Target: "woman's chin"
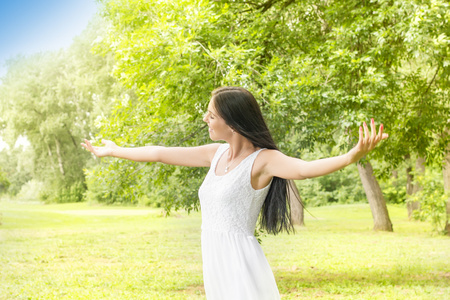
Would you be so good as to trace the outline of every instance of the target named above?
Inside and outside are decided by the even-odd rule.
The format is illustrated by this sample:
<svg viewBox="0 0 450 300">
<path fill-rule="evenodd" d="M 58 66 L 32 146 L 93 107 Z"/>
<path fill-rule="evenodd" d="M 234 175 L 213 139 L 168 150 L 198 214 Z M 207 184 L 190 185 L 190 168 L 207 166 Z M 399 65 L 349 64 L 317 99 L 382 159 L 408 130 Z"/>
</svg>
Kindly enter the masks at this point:
<svg viewBox="0 0 450 300">
<path fill-rule="evenodd" d="M 212 141 L 215 141 L 214 136 L 210 130 L 209 132 L 209 136 Z"/>
<path fill-rule="evenodd" d="M 214 131 L 209 131 L 209 136 L 212 141 L 217 142 L 221 141 L 225 141 L 226 140 L 222 137 L 216 135 Z"/>
<path fill-rule="evenodd" d="M 209 135 L 211 140 L 215 142 L 222 140 L 218 138 L 213 134 L 211 134 L 211 131 Z"/>
</svg>

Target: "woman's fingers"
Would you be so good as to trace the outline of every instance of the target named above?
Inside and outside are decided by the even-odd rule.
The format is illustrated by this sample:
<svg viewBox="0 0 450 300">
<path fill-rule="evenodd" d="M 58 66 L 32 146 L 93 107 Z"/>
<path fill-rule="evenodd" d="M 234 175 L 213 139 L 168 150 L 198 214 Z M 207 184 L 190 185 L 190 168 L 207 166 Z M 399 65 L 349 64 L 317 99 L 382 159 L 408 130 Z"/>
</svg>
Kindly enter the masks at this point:
<svg viewBox="0 0 450 300">
<path fill-rule="evenodd" d="M 94 148 L 90 142 L 86 139 L 85 140 L 84 139 L 85 143 L 81 143 L 82 146 L 92 153 L 95 154 L 95 152 Z"/>
<path fill-rule="evenodd" d="M 102 139 L 101 142 L 106 146 L 100 146 L 100 147 L 91 145 L 91 142 L 86 139 L 85 138 L 84 143 L 80 144 L 96 156 L 99 157 L 110 156 L 115 145 L 115 143 L 111 141 Z"/>
<path fill-rule="evenodd" d="M 85 142 L 80 144 L 87 150 L 89 150 L 88 147 L 88 143 L 86 139 L 83 141 Z"/>
<path fill-rule="evenodd" d="M 377 136 L 377 140 L 380 141 L 382 139 L 383 129 L 383 124 L 380 124 L 379 129 Z"/>
<path fill-rule="evenodd" d="M 359 128 L 359 144 L 363 143 L 364 135 L 363 131 L 363 127 L 361 125 Z"/>
<path fill-rule="evenodd" d="M 93 153 L 94 152 L 92 144 L 87 140 L 85 140 L 88 147 L 87 149 L 91 152 Z"/>
<path fill-rule="evenodd" d="M 359 138 L 362 148 L 363 151 L 369 151 L 373 149 L 381 140 L 388 138 L 389 135 L 383 132 L 384 128 L 383 124 L 380 124 L 380 126 L 378 131 L 377 133 L 377 128 L 376 128 L 374 119 L 372 118 L 370 122 L 371 122 L 370 127 L 370 132 L 366 122 L 363 122 L 363 126 L 359 128 Z"/>
<path fill-rule="evenodd" d="M 364 130 L 364 144 L 367 144 L 369 141 L 370 134 L 369 133 L 368 127 L 365 121 L 363 125 L 364 127 L 363 126 Z"/>
<path fill-rule="evenodd" d="M 376 142 L 376 138 L 377 132 L 375 125 L 374 119 L 372 117 L 371 122 L 371 135 L 370 139 L 372 142 Z"/>
</svg>

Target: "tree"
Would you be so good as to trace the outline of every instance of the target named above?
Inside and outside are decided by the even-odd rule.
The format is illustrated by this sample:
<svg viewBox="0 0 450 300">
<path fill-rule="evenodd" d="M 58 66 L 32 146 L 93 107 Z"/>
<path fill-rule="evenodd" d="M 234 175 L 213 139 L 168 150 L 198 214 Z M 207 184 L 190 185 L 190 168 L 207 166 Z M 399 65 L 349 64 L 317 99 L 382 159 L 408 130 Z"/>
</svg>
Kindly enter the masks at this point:
<svg viewBox="0 0 450 300">
<path fill-rule="evenodd" d="M 77 38 L 69 50 L 36 54 L 29 57 L 19 57 L 9 62 L 8 71 L 4 78 L 1 87 L 2 92 L 1 104 L 3 111 L 9 117 L 5 122 L 9 142 L 12 146 L 20 135 L 27 138 L 33 153 L 34 169 L 32 173 L 34 178 L 46 182 L 48 189 L 43 196 L 48 201 L 82 201 L 84 189 L 84 175 L 83 170 L 90 156 L 80 148 L 79 142 L 92 131 L 92 126 L 96 117 L 104 111 L 108 112 L 109 97 L 114 93 L 114 80 L 108 74 L 111 67 L 111 60 L 107 57 L 94 56 L 90 51 L 92 41 L 97 37 L 99 24 L 92 23 L 90 28 L 81 36 Z"/>
<path fill-rule="evenodd" d="M 400 70 L 402 74 L 401 79 L 402 88 L 396 96 L 397 102 L 390 106 L 393 111 L 391 119 L 394 125 L 393 135 L 395 137 L 385 150 L 388 152 L 395 151 L 396 155 L 391 155 L 389 159 L 392 168 L 401 163 L 404 158 L 417 157 L 416 168 L 417 175 L 424 175 L 424 166 L 440 166 L 446 153 L 445 149 L 449 142 L 446 132 L 448 125 L 447 119 L 450 111 L 450 103 L 448 95 L 449 77 L 449 57 L 448 52 L 449 40 L 446 34 L 450 28 L 450 16 L 448 12 L 449 4 L 443 1 L 415 1 L 411 3 L 412 9 L 406 19 L 408 26 L 404 25 L 402 35 L 406 49 L 405 55 Z M 408 194 L 413 195 L 423 188 L 408 184 Z M 412 213 L 413 209 L 419 207 L 410 202 L 408 206 L 408 216 Z M 407 170 L 409 182 L 413 180 L 410 170 Z"/>
<path fill-rule="evenodd" d="M 386 204 L 380 187 L 377 180 L 375 178 L 373 173 L 373 169 L 369 161 L 364 163 L 357 163 L 362 183 L 366 192 L 367 197 L 371 210 L 374 222 L 373 230 L 388 231 L 393 231 L 393 227 L 388 213 Z"/>
<path fill-rule="evenodd" d="M 122 83 L 135 90 L 136 98 L 130 97 L 118 103 L 110 121 L 104 122 L 100 137 L 108 137 L 128 146 L 151 144 L 187 146 L 207 142 L 207 137 L 201 120 L 211 89 L 223 85 L 238 85 L 248 88 L 259 100 L 270 127 L 281 149 L 289 155 L 297 155 L 304 149 L 312 151 L 320 143 L 340 146 L 344 151 L 354 144 L 357 134 L 355 128 L 372 116 L 390 127 L 391 139 L 367 157 L 368 162 L 384 158 L 394 168 L 402 161 L 406 152 L 426 156 L 428 160 L 439 156 L 446 142 L 436 137 L 444 114 L 442 108 L 448 109 L 445 102 L 445 47 L 447 43 L 445 36 L 438 38 L 448 28 L 446 3 L 438 0 L 427 6 L 420 1 L 325 1 L 301 2 L 285 0 L 243 2 L 239 1 L 158 1 L 114 0 L 104 3 L 104 16 L 110 23 L 108 32 L 96 50 L 102 53 L 113 53 L 116 59 L 115 76 Z M 203 176 L 204 170 L 152 165 L 137 172 L 134 163 L 113 160 L 107 168 L 97 169 L 111 185 L 123 179 L 134 183 L 118 198 L 136 202 L 136 187 L 152 186 L 152 192 L 161 195 L 165 193 L 170 200 L 162 204 L 168 209 L 180 207 L 192 208 L 197 205 L 195 188 Z M 435 62 L 439 57 L 440 67 L 433 66 L 434 74 L 431 79 L 423 69 L 416 73 L 406 66 Z M 420 25 L 417 18 L 425 8 L 427 18 L 440 23 L 437 29 Z M 427 43 L 439 42 L 428 54 L 420 45 L 424 38 Z M 421 130 L 411 130 L 411 125 L 419 118 L 424 126 Z M 375 175 L 391 173 L 387 170 L 375 170 Z M 439 101 L 431 102 L 432 97 L 438 97 Z M 342 135 L 349 137 L 341 139 L 335 137 Z M 424 142 L 418 147 L 417 140 Z M 405 117 L 398 121 L 399 114 Z"/>
<path fill-rule="evenodd" d="M 24 147 L 16 147 L 8 149 L 3 149 L 0 153 L 0 163 L 1 169 L 9 183 L 6 190 L 3 191 L 11 196 L 15 196 L 20 191 L 22 186 L 28 181 L 32 179 L 31 173 L 31 169 L 33 169 L 33 153 L 28 148 Z"/>
<path fill-rule="evenodd" d="M 369 155 L 369 159 L 385 159 L 388 163 L 387 174 L 401 162 L 408 152 L 427 158 L 429 163 L 439 161 L 444 152 L 447 137 L 442 133 L 446 125 L 449 108 L 445 88 L 448 83 L 448 53 L 448 40 L 444 33 L 449 31 L 448 4 L 442 1 L 414 1 L 406 3 L 402 1 L 371 1 L 370 3 L 349 1 L 331 1 L 317 7 L 325 26 L 325 41 L 318 51 L 312 53 L 329 79 L 327 95 L 335 99 L 335 116 L 344 115 L 351 123 L 359 119 L 361 115 L 370 115 L 389 125 L 389 131 L 394 138 Z M 346 132 L 356 125 L 337 124 Z M 365 191 L 373 195 L 382 195 L 377 191 Z M 424 68 L 411 68 L 412 65 L 421 66 L 426 62 Z M 430 48 L 422 47 L 423 43 L 430 44 Z M 378 187 L 376 183 L 365 186 Z M 390 222 L 385 217 L 387 229 Z M 373 176 L 367 177 L 376 180 Z"/>
<path fill-rule="evenodd" d="M 297 152 L 296 146 L 289 148 L 284 137 L 291 134 L 290 129 L 302 117 L 301 113 L 288 122 L 279 122 L 279 117 L 299 112 L 299 101 L 295 90 L 284 88 L 288 81 L 290 86 L 297 85 L 303 80 L 311 81 L 310 74 L 298 77 L 297 64 L 283 58 L 276 51 L 284 49 L 277 45 L 282 38 L 285 44 L 290 43 L 289 50 L 298 44 L 279 32 L 290 26 L 287 22 L 266 22 L 273 17 L 259 13 L 251 24 L 233 12 L 228 4 L 210 2 L 182 1 L 143 3 L 139 1 L 112 1 L 105 4 L 105 16 L 111 23 L 109 32 L 97 49 L 101 52 L 113 52 L 117 62 L 115 69 L 117 78 L 129 88 L 135 89 L 138 98 L 131 97 L 118 104 L 109 122 L 104 122 L 100 137 L 108 137 L 123 145 L 144 145 L 148 143 L 170 145 L 190 145 L 208 142 L 205 127 L 202 123 L 201 117 L 213 88 L 222 85 L 240 85 L 248 88 L 259 97 L 264 112 L 280 146 L 286 152 Z M 102 174 L 110 184 L 120 181 L 132 180 L 133 184 L 124 193 L 112 186 L 110 191 L 117 190 L 113 194 L 102 192 L 101 186 L 94 194 L 105 199 L 110 197 L 127 201 L 136 201 L 136 187 L 148 185 L 163 191 L 172 200 L 165 203 L 167 208 L 183 206 L 189 208 L 197 203 L 196 188 L 204 174 L 204 170 L 151 165 L 137 173 L 134 163 L 115 161 L 105 170 L 94 170 L 90 177 Z M 305 122 L 304 130 L 321 131 L 315 127 L 307 124 L 321 124 L 317 121 L 323 117 L 318 110 L 311 109 L 309 120 L 316 118 L 314 123 Z M 276 68 L 287 63 L 290 74 L 280 73 Z M 275 35 L 266 30 L 272 27 L 278 31 Z M 304 149 L 310 141 L 302 139 Z M 174 187 L 168 188 L 174 182 L 182 182 Z M 283 11 L 283 17 L 288 18 L 289 14 Z M 273 80 L 282 77 L 280 84 Z M 281 23 L 282 28 L 272 26 Z M 292 101 L 280 101 L 280 99 L 292 99 Z M 133 175 L 133 179 L 124 174 Z M 152 178 L 148 184 L 146 178 Z M 265 46 L 260 46 L 263 39 Z"/>
<path fill-rule="evenodd" d="M 407 179 L 407 186 L 406 190 L 407 192 L 407 196 L 411 196 L 422 190 L 423 186 L 420 186 L 418 182 L 414 182 L 414 176 L 424 176 L 425 172 L 425 158 L 417 156 L 414 173 L 411 166 L 406 167 Z M 411 219 L 413 215 L 413 212 L 420 209 L 420 202 L 414 201 L 407 199 L 407 204 L 408 218 Z"/>
</svg>

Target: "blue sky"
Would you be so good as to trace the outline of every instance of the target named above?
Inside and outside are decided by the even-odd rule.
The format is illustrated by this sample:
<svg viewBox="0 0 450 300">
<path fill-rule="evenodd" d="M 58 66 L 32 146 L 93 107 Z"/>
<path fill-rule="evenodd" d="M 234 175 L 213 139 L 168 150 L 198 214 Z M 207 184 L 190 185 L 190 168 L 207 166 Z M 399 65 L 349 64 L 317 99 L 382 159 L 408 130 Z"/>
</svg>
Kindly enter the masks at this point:
<svg viewBox="0 0 450 300">
<path fill-rule="evenodd" d="M 0 0 L 0 77 L 6 73 L 5 61 L 20 54 L 27 55 L 45 51 L 50 51 L 68 47 L 72 42 L 73 38 L 81 33 L 86 27 L 97 10 L 97 4 L 95 0 Z"/>
</svg>

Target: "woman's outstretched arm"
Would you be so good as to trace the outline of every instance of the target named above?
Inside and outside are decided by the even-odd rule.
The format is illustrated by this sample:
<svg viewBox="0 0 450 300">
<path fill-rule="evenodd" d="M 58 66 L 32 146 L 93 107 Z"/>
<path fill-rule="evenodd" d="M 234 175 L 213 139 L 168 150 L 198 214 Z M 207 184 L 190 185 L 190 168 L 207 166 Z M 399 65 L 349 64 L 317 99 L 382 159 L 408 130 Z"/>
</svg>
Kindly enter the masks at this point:
<svg viewBox="0 0 450 300">
<path fill-rule="evenodd" d="M 211 144 L 195 147 L 175 147 L 149 146 L 132 148 L 120 147 L 113 142 L 108 140 L 102 140 L 102 143 L 106 146 L 100 147 L 94 146 L 87 140 L 81 145 L 98 157 L 105 157 L 107 156 L 114 157 L 141 162 L 159 162 L 167 164 L 184 166 L 199 167 L 209 167 L 212 159 L 219 145 L 220 144 Z"/>
<path fill-rule="evenodd" d="M 378 134 L 375 125 L 373 118 L 371 121 L 371 133 L 365 123 L 359 130 L 359 142 L 354 148 L 347 153 L 339 156 L 312 161 L 307 161 L 287 156 L 280 152 L 275 150 L 263 151 L 260 176 L 266 177 L 275 176 L 283 178 L 297 180 L 322 176 L 339 170 L 349 165 L 358 161 L 373 149 L 381 140 L 385 139 L 389 136 L 383 132 L 383 126 L 381 123 Z"/>
</svg>

